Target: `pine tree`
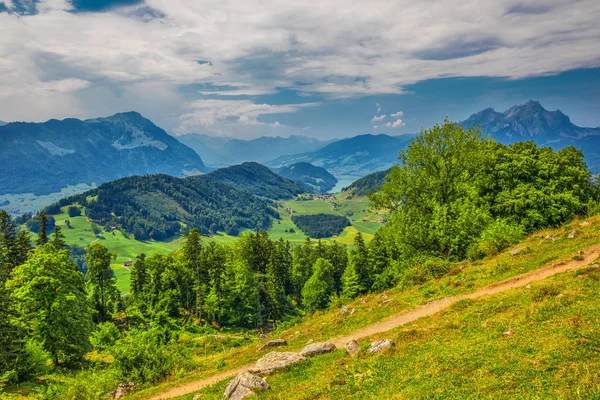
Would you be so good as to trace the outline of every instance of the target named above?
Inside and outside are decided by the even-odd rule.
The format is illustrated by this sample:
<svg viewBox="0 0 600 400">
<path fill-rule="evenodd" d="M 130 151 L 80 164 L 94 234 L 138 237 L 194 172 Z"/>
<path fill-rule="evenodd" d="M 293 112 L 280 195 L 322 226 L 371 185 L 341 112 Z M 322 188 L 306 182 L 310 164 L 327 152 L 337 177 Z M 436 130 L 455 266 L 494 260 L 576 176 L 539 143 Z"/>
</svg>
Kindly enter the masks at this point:
<svg viewBox="0 0 600 400">
<path fill-rule="evenodd" d="M 310 238 L 306 238 L 304 244 L 294 247 L 293 256 L 291 278 L 293 289 L 292 295 L 298 304 L 301 304 L 302 294 L 302 290 L 307 281 L 312 275 L 313 255 L 312 244 Z"/>
<path fill-rule="evenodd" d="M 16 253 L 16 261 L 15 265 L 21 265 L 26 261 L 29 256 L 29 254 L 34 248 L 32 244 L 30 235 L 27 230 L 22 230 L 17 234 Z"/>
<path fill-rule="evenodd" d="M 36 245 L 39 247 L 43 246 L 44 244 L 48 243 L 47 229 L 48 223 L 48 217 L 46 212 L 42 210 L 36 217 L 39 223 L 39 228 L 38 237 L 36 241 Z"/>
<path fill-rule="evenodd" d="M 326 308 L 329 304 L 331 296 L 334 292 L 333 271 L 333 267 L 330 262 L 322 258 L 318 258 L 313 267 L 313 274 L 306 283 L 302 291 L 303 299 L 303 303 L 306 309 L 310 312 Z"/>
<path fill-rule="evenodd" d="M 193 228 L 187 236 L 183 249 L 183 253 L 185 261 L 192 269 L 194 274 L 194 288 L 195 296 L 194 307 L 196 316 L 199 320 L 202 316 L 202 307 L 205 298 L 209 291 L 208 284 L 209 277 L 207 271 L 201 264 L 201 255 L 202 251 L 201 236 L 197 228 Z"/>
<path fill-rule="evenodd" d="M 361 233 L 360 230 L 355 237 L 354 242 L 355 247 L 351 253 L 352 260 L 356 272 L 359 278 L 359 282 L 363 293 L 369 292 L 372 282 L 371 272 L 369 262 L 368 250 Z"/>
<path fill-rule="evenodd" d="M 289 267 L 291 264 L 291 255 L 289 252 L 289 245 L 281 239 L 275 243 L 270 261 L 267 267 L 267 289 L 269 297 L 270 311 L 270 317 L 275 321 L 282 318 L 287 308 L 286 286 L 289 286 Z"/>
<path fill-rule="evenodd" d="M 359 275 L 357 274 L 355 266 L 352 259 L 347 266 L 342 277 L 342 296 L 347 299 L 352 299 L 364 291 L 360 283 Z"/>
<path fill-rule="evenodd" d="M 130 281 L 131 289 L 132 296 L 134 300 L 141 300 L 142 298 L 148 282 L 148 273 L 146 263 L 146 256 L 142 252 L 138 257 L 132 268 L 131 273 Z"/>
<path fill-rule="evenodd" d="M 19 264 L 18 249 L 17 243 L 16 226 L 9 214 L 4 210 L 0 210 L 0 250 L 3 250 L 3 255 L 5 267 L 9 272 Z"/>
<path fill-rule="evenodd" d="M 64 242 L 65 237 L 61 230 L 60 226 L 56 225 L 55 225 L 53 234 L 52 245 L 59 250 L 64 250 L 67 246 L 65 240 Z"/>
<path fill-rule="evenodd" d="M 111 318 L 108 305 L 116 301 L 119 295 L 114 274 L 111 268 L 110 263 L 113 256 L 102 243 L 96 242 L 89 246 L 86 258 L 87 266 L 88 270 L 86 276 L 88 279 L 91 289 L 91 294 L 96 312 L 96 319 L 98 323 L 105 322 Z"/>
</svg>

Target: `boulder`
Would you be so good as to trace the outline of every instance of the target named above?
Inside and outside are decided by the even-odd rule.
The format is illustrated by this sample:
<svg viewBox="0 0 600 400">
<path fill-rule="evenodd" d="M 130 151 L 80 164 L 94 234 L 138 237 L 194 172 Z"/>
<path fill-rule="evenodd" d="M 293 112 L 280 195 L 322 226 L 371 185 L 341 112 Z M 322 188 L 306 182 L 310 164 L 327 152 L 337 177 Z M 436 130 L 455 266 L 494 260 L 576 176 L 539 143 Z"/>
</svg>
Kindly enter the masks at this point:
<svg viewBox="0 0 600 400">
<path fill-rule="evenodd" d="M 522 247 L 519 248 L 517 248 L 511 251 L 510 250 L 510 255 L 513 256 L 515 256 L 521 253 L 526 249 Z"/>
<path fill-rule="evenodd" d="M 135 389 L 136 385 L 136 384 L 132 382 L 129 382 L 125 383 L 119 383 L 116 389 L 109 396 L 110 399 L 120 399 L 127 396 L 129 394 Z"/>
<path fill-rule="evenodd" d="M 307 360 L 306 358 L 295 352 L 271 352 L 258 360 L 253 368 L 250 369 L 249 372 L 260 374 L 268 374 L 278 370 L 284 369 L 290 365 Z"/>
<path fill-rule="evenodd" d="M 568 238 L 568 239 L 572 239 L 576 237 L 576 231 L 573 231 L 569 233 Z"/>
<path fill-rule="evenodd" d="M 327 342 L 322 343 L 316 343 L 310 344 L 306 346 L 300 351 L 300 355 L 304 357 L 309 357 L 334 351 L 336 347 L 333 343 Z"/>
<path fill-rule="evenodd" d="M 347 352 L 350 356 L 354 356 L 358 354 L 360 350 L 360 347 L 357 341 L 353 339 L 348 342 L 347 343 L 345 347 Z"/>
<path fill-rule="evenodd" d="M 380 341 L 374 342 L 372 343 L 370 348 L 368 351 L 371 353 L 376 353 L 390 348 L 395 345 L 394 341 L 390 339 L 385 339 Z"/>
<path fill-rule="evenodd" d="M 283 339 L 276 339 L 268 342 L 261 346 L 258 350 L 259 351 L 274 347 L 283 346 L 287 345 L 287 341 Z"/>
<path fill-rule="evenodd" d="M 349 312 L 349 307 L 346 305 L 342 307 L 339 312 L 339 316 L 343 316 L 345 314 Z"/>
<path fill-rule="evenodd" d="M 270 387 L 264 379 L 248 372 L 243 372 L 236 376 L 227 386 L 224 393 L 224 399 L 237 400 L 245 398 L 254 395 L 254 390 L 266 390 Z"/>
</svg>

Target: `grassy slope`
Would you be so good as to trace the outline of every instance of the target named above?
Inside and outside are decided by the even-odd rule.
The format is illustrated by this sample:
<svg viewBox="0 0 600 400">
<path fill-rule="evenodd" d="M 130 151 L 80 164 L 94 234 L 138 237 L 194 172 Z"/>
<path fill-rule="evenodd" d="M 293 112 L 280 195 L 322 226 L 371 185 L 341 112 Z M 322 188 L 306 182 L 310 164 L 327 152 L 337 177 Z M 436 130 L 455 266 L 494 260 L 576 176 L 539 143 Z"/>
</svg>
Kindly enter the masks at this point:
<svg viewBox="0 0 600 400">
<path fill-rule="evenodd" d="M 308 366 L 295 368 L 286 373 L 268 378 L 271 384 L 278 389 L 261 396 L 283 396 L 283 381 L 294 388 L 284 395 L 293 398 L 348 398 L 355 390 L 347 383 L 334 388 L 336 380 L 347 382 L 352 378 L 356 386 L 363 378 L 366 382 L 361 384 L 374 390 L 389 390 L 371 398 L 412 397 L 408 394 L 428 390 L 440 384 L 439 390 L 449 390 L 444 394 L 428 393 L 434 397 L 466 397 L 464 393 L 477 394 L 473 391 L 476 382 L 480 382 L 482 390 L 496 381 L 496 390 L 527 387 L 540 379 L 520 375 L 525 367 L 518 363 L 512 376 L 509 367 L 519 359 L 501 352 L 511 350 L 521 353 L 530 352 L 554 363 L 549 372 L 559 377 L 558 370 L 567 375 L 583 369 L 583 363 L 563 363 L 564 351 L 552 350 L 551 343 L 564 343 L 563 336 L 555 336 L 542 346 L 537 324 L 549 324 L 542 320 L 526 325 L 524 319 L 531 318 L 532 307 L 509 308 L 509 304 L 529 304 L 526 297 L 512 298 L 513 295 L 526 296 L 529 291 L 515 290 L 504 294 L 471 302 L 462 302 L 464 314 L 455 308 L 386 335 L 395 338 L 400 344 L 391 357 L 363 357 L 351 362 L 340 352 L 309 361 Z M 478 288 L 539 268 L 550 263 L 572 259 L 578 251 L 599 243 L 600 215 L 583 222 L 576 221 L 561 228 L 538 232 L 516 247 L 527 247 L 528 251 L 514 257 L 507 252 L 480 262 L 457 264 L 451 272 L 442 278 L 406 289 L 394 288 L 382 294 L 365 296 L 352 302 L 348 307 L 356 309 L 354 315 L 339 316 L 336 309 L 318 313 L 282 327 L 271 336 L 288 339 L 290 349 L 299 349 L 309 340 L 322 341 L 348 333 L 433 300 L 474 291 Z M 252 345 L 209 355 L 208 359 L 198 358 L 198 372 L 181 379 L 169 381 L 158 387 L 138 393 L 133 397 L 141 399 L 175 386 L 255 361 L 260 355 L 256 353 L 256 347 Z M 565 273 L 548 281 L 534 284 L 534 288 L 551 285 L 555 280 L 565 287 L 575 287 L 563 293 L 566 299 L 569 293 L 587 292 L 550 320 L 564 325 L 573 312 L 585 309 L 587 315 L 596 313 L 597 299 L 578 285 L 584 280 Z M 510 327 L 517 334 L 505 339 L 514 341 L 506 347 L 499 347 L 503 342 L 485 343 Z M 226 381 L 201 392 L 205 398 L 219 398 Z M 598 385 L 598 370 L 590 369 L 586 374 L 575 375 L 580 380 L 590 379 Z M 468 392 L 458 392 L 460 379 L 469 379 L 471 387 Z M 491 323 L 490 329 L 478 330 L 485 321 L 478 318 L 492 319 L 492 314 L 499 314 Z M 449 383 L 430 380 L 437 375 L 449 375 Z M 597 327 L 595 331 L 588 318 L 586 325 L 599 340 Z M 578 233 L 574 239 L 567 239 L 568 233 L 574 230 Z M 381 306 L 383 296 L 394 301 Z M 389 378 L 395 382 L 402 377 L 403 383 L 390 385 Z M 398 391 L 406 386 L 406 395 L 399 396 Z M 513 320 L 522 322 L 507 327 L 506 323 Z M 481 397 L 491 397 L 491 391 L 482 393 Z M 361 397 L 369 398 L 368 391 L 363 391 Z M 544 240 L 547 235 L 553 236 L 556 240 Z M 438 322 L 441 317 L 454 322 Z M 413 363 L 419 365 L 419 369 L 411 368 Z M 597 349 L 600 344 L 590 339 Z M 534 339 L 528 340 L 526 335 L 533 335 Z M 456 345 L 456 353 L 449 351 Z M 462 339 L 464 343 L 453 343 Z M 520 348 L 514 349 L 516 343 Z"/>
</svg>

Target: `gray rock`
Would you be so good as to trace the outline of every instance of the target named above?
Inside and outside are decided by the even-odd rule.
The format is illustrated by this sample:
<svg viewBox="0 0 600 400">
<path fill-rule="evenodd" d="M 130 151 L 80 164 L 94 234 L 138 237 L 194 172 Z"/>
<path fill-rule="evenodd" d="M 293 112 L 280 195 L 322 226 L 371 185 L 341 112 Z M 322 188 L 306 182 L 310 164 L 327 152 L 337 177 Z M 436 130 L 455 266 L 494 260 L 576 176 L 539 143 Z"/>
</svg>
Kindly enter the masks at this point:
<svg viewBox="0 0 600 400">
<path fill-rule="evenodd" d="M 342 316 L 349 312 L 349 307 L 346 305 L 342 307 L 339 312 L 339 316 Z"/>
<path fill-rule="evenodd" d="M 272 340 L 266 343 L 257 350 L 260 351 L 270 348 L 274 347 L 283 346 L 287 345 L 287 341 L 283 339 L 274 339 L 276 340 Z"/>
<path fill-rule="evenodd" d="M 336 347 L 333 343 L 327 342 L 322 343 L 316 343 L 310 344 L 306 346 L 300 351 L 300 355 L 304 357 L 309 357 L 334 351 Z"/>
<path fill-rule="evenodd" d="M 265 390 L 269 389 L 269 386 L 264 379 L 248 372 L 243 372 L 236 376 L 227 386 L 224 393 L 224 399 L 235 400 L 239 400 L 254 395 L 254 390 Z"/>
<path fill-rule="evenodd" d="M 250 369 L 249 372 L 260 374 L 268 374 L 278 370 L 284 369 L 290 365 L 307 360 L 306 358 L 295 352 L 271 352 L 258 360 L 253 368 Z"/>
<path fill-rule="evenodd" d="M 120 399 L 127 396 L 129 394 L 135 389 L 136 385 L 136 384 L 132 382 L 127 382 L 129 383 L 119 383 L 116 389 L 109 396 L 110 399 Z"/>
<path fill-rule="evenodd" d="M 570 234 L 569 232 L 568 239 L 572 239 L 576 237 L 576 231 L 572 231 Z"/>
<path fill-rule="evenodd" d="M 394 341 L 390 339 L 385 339 L 380 341 L 374 342 L 372 343 L 370 348 L 368 351 L 371 353 L 376 353 L 390 348 L 395 345 Z"/>
<path fill-rule="evenodd" d="M 353 339 L 348 342 L 347 343 L 345 347 L 347 352 L 350 356 L 354 356 L 358 354 L 360 350 L 360 347 L 357 341 Z"/>
<path fill-rule="evenodd" d="M 511 251 L 510 252 L 511 256 L 515 256 L 521 253 L 526 249 L 522 247 L 515 249 Z"/>
</svg>

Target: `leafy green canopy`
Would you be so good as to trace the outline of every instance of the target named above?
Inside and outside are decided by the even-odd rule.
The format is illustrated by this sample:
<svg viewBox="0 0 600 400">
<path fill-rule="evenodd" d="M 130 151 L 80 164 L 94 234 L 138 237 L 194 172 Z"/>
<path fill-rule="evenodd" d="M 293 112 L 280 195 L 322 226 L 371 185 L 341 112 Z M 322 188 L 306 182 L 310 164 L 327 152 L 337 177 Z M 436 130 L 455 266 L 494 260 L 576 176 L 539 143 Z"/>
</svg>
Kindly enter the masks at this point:
<svg viewBox="0 0 600 400">
<path fill-rule="evenodd" d="M 404 256 L 427 255 L 455 259 L 466 258 L 470 247 L 477 246 L 487 228 L 486 237 L 498 237 L 488 229 L 498 227 L 517 237 L 516 231 L 528 232 L 550 226 L 556 226 L 586 211 L 588 204 L 598 195 L 581 152 L 572 147 L 557 151 L 547 148 L 540 148 L 533 142 L 515 143 L 509 147 L 482 136 L 480 129 L 468 129 L 447 120 L 442 124 L 421 132 L 399 156 L 400 164 L 392 168 L 380 191 L 370 195 L 374 205 L 391 211 L 393 217 L 382 233 L 388 236 Z"/>
</svg>

